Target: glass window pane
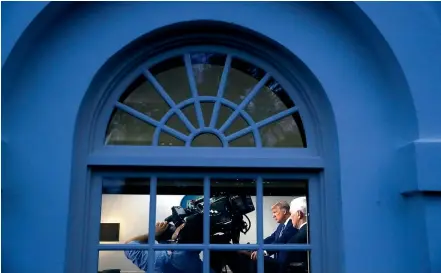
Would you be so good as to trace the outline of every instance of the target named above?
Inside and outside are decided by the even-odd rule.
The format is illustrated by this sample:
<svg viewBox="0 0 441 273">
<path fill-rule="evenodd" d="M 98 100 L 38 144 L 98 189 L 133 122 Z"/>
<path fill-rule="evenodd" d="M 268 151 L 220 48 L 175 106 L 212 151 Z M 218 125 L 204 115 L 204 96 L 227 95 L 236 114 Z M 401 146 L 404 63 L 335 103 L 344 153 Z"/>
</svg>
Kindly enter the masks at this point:
<svg viewBox="0 0 441 273">
<path fill-rule="evenodd" d="M 120 103 L 121 102 L 150 117 L 158 121 L 169 111 L 170 107 L 162 97 L 151 83 L 142 75 L 130 85 L 120 99 Z"/>
<path fill-rule="evenodd" d="M 216 126 L 218 129 L 226 122 L 229 117 L 233 114 L 234 110 L 224 105 L 222 105 L 219 109 L 217 121 Z M 226 130 L 225 134 L 228 135 L 235 132 L 245 128 L 249 126 L 248 125 L 246 121 L 240 116 L 233 122 L 233 124 Z"/>
<path fill-rule="evenodd" d="M 202 244 L 203 236 L 203 202 L 198 201 L 203 197 L 203 179 L 167 179 L 159 178 L 157 184 L 157 193 L 156 222 L 167 222 L 168 227 L 156 235 L 156 239 L 157 243 L 177 242 L 182 243 Z"/>
<path fill-rule="evenodd" d="M 165 124 L 165 125 L 178 131 L 186 135 L 188 135 L 191 133 L 185 124 L 177 114 L 173 114 L 167 121 Z M 189 116 L 187 115 L 186 115 L 187 117 Z"/>
<path fill-rule="evenodd" d="M 224 250 L 220 251 L 216 250 L 212 250 L 210 253 L 210 265 L 212 270 L 216 273 L 226 272 L 239 273 L 246 273 L 250 272 L 257 273 L 257 265 L 256 261 L 250 259 L 250 255 L 255 250 L 232 250 L 226 251 Z"/>
<path fill-rule="evenodd" d="M 143 273 L 148 271 L 148 250 L 129 250 L 125 251 L 99 251 L 99 262 L 98 273 Z M 170 272 L 193 273 L 203 273 L 202 267 L 203 259 L 202 251 L 198 250 L 155 250 L 154 267 L 154 272 Z"/>
<path fill-rule="evenodd" d="M 255 147 L 255 142 L 253 133 L 248 133 L 244 135 L 229 142 L 229 146 L 232 147 Z"/>
<path fill-rule="evenodd" d="M 228 272 L 235 273 L 247 273 L 249 272 L 258 273 L 258 258 L 252 258 L 252 253 L 258 250 L 232 250 L 226 251 L 210 251 L 210 265 L 212 270 L 216 273 Z M 300 251 L 286 251 L 281 255 L 285 255 L 286 263 L 281 263 L 272 257 L 264 256 L 264 273 L 272 273 L 277 272 L 282 273 L 309 273 L 309 251 L 302 250 Z M 306 260 L 306 263 L 300 262 L 294 262 L 297 260 Z"/>
<path fill-rule="evenodd" d="M 213 179 L 211 181 L 210 193 L 211 193 L 211 208 L 212 214 L 210 218 L 210 243 L 221 244 L 229 244 L 234 243 L 245 244 L 249 243 L 254 244 L 257 242 L 256 238 L 256 216 L 255 205 L 256 185 L 253 179 Z"/>
<path fill-rule="evenodd" d="M 263 204 L 264 208 L 263 213 L 264 228 L 263 230 L 265 238 L 269 239 L 264 242 L 269 244 L 276 243 L 287 243 L 300 227 L 307 223 L 308 215 L 307 209 L 308 191 L 308 183 L 304 180 L 263 180 Z M 305 210 L 304 211 L 300 218 L 298 211 L 300 207 Z M 294 209 L 290 207 L 293 201 L 296 206 Z M 273 238 L 269 238 L 274 233 L 274 235 L 279 235 Z"/>
<path fill-rule="evenodd" d="M 149 179 L 112 179 L 103 179 L 103 189 L 101 211 L 101 219 L 100 244 L 117 243 L 123 243 L 137 236 L 148 233 L 149 213 L 149 206 L 150 198 L 149 194 L 150 188 L 150 184 Z"/>
<path fill-rule="evenodd" d="M 269 124 L 260 128 L 259 130 L 262 140 L 262 146 L 265 147 L 281 148 L 285 147 L 296 148 L 306 147 L 306 144 L 303 139 L 301 130 L 293 117 L 294 116 L 288 116 L 280 120 Z"/>
<path fill-rule="evenodd" d="M 286 251 L 280 252 L 279 257 L 282 256 L 285 263 L 281 263 L 276 259 L 265 257 L 264 262 L 265 273 L 269 272 L 290 273 L 306 273 L 311 272 L 309 260 L 310 252 L 305 250 L 301 250 L 297 251 Z M 278 270 L 279 271 L 273 271 Z"/>
<path fill-rule="evenodd" d="M 162 130 L 159 136 L 159 146 L 185 146 L 185 142 L 163 131 Z"/>
<path fill-rule="evenodd" d="M 110 273 L 131 272 L 138 273 L 144 272 L 137 266 L 130 261 L 126 256 L 124 251 L 99 251 L 98 258 L 98 272 L 103 273 Z"/>
<path fill-rule="evenodd" d="M 183 56 L 178 56 L 173 58 L 168 59 L 160 63 L 149 69 L 149 70 L 163 88 L 171 98 L 177 104 L 187 99 L 191 98 L 191 93 L 188 79 L 186 70 L 183 59 Z"/>
<path fill-rule="evenodd" d="M 266 85 L 262 87 L 256 95 L 250 102 L 245 109 L 251 116 L 255 122 L 261 121 L 294 106 L 294 104 L 285 91 L 278 82 L 271 78 Z"/>
<path fill-rule="evenodd" d="M 309 242 L 308 219 L 308 184 L 307 180 L 263 180 L 263 202 L 264 210 L 263 214 L 264 230 L 264 242 L 266 245 L 277 244 L 288 245 L 293 244 L 297 245 L 302 244 L 306 244 Z M 288 251 L 284 250 L 272 249 L 265 252 L 265 269 L 275 266 L 283 261 L 286 261 L 284 272 L 306 272 L 308 265 L 308 258 L 306 250 Z"/>
<path fill-rule="evenodd" d="M 198 92 L 200 96 L 216 96 L 218 90 L 226 59 L 226 55 L 213 53 L 192 53 L 191 56 L 193 71 Z"/>
<path fill-rule="evenodd" d="M 196 114 L 196 110 L 194 104 L 190 104 L 181 109 L 182 113 L 186 116 L 190 123 L 196 128 L 198 128 L 199 127 L 197 118 Z"/>
<path fill-rule="evenodd" d="M 222 147 L 223 145 L 222 141 L 221 141 L 217 135 L 210 133 L 203 133 L 201 134 L 196 136 L 193 140 L 191 144 L 191 146 L 196 147 Z"/>
<path fill-rule="evenodd" d="M 151 145 L 152 143 L 155 127 L 138 119 L 127 113 L 121 110 L 117 109 L 114 113 L 110 122 L 107 129 L 105 144 L 108 145 Z"/>
<path fill-rule="evenodd" d="M 225 90 L 224 97 L 229 100 L 238 105 L 242 102 L 245 97 L 250 93 L 253 88 L 263 77 L 266 73 L 261 69 L 257 67 L 238 58 L 235 58 L 232 60 L 230 72 L 228 76 L 227 83 Z"/>
<path fill-rule="evenodd" d="M 216 105 L 212 102 L 202 102 L 201 105 L 202 112 L 204 120 L 205 125 L 208 127 L 211 121 L 212 115 L 214 109 L 214 105 Z"/>
<path fill-rule="evenodd" d="M 249 126 L 245 119 L 240 115 L 238 115 L 226 129 L 224 133 L 225 133 L 226 136 L 228 136 L 241 130 L 245 128 L 249 127 Z M 230 117 L 228 116 L 224 118 L 226 119 Z M 232 114 L 232 111 L 231 112 Z"/>
</svg>

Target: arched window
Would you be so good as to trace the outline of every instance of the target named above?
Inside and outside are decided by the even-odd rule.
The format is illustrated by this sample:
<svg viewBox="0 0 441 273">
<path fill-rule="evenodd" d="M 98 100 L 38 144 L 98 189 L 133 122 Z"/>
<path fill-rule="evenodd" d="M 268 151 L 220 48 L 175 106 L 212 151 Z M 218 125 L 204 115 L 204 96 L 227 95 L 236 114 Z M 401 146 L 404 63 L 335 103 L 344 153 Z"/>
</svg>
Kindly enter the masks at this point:
<svg viewBox="0 0 441 273">
<path fill-rule="evenodd" d="M 176 253 L 197 253 L 197 259 L 189 258 L 171 263 L 175 269 L 186 265 L 199 272 L 214 272 L 253 270 L 260 272 L 275 270 L 273 266 L 281 266 L 279 258 L 287 253 L 293 260 L 283 265 L 286 271 L 319 272 L 321 267 L 321 185 L 319 177 L 322 164 L 314 131 L 313 120 L 293 78 L 288 78 L 267 59 L 234 46 L 223 46 L 201 43 L 162 49 L 125 70 L 111 85 L 96 127 L 96 140 L 88 160 L 92 176 L 89 228 L 90 249 L 99 252 L 98 258 L 92 254 L 86 257 L 88 269 L 152 272 L 167 265 L 160 264 Z M 289 241 L 295 233 L 286 204 L 298 197 L 307 197 L 307 209 L 303 218 L 308 224 L 304 242 Z M 184 222 L 191 226 L 190 237 L 178 237 L 178 243 L 170 243 L 171 233 L 154 234 L 155 223 L 166 219 L 177 226 Z M 249 256 L 255 250 L 257 254 L 257 261 L 252 263 Z M 240 263 L 232 263 L 238 257 L 244 261 Z M 287 237 L 282 237 L 287 226 Z M 194 216 L 200 222 L 191 222 Z M 142 252 L 147 259 L 140 259 Z M 300 223 L 297 228 L 305 226 Z"/>
<path fill-rule="evenodd" d="M 116 104 L 115 111 L 107 129 L 106 144 L 115 145 L 183 146 L 202 147 L 306 147 L 306 139 L 298 108 L 277 80 L 264 70 L 231 54 L 214 52 L 188 52 L 181 56 L 174 56 L 145 69 L 128 87 Z"/>
</svg>

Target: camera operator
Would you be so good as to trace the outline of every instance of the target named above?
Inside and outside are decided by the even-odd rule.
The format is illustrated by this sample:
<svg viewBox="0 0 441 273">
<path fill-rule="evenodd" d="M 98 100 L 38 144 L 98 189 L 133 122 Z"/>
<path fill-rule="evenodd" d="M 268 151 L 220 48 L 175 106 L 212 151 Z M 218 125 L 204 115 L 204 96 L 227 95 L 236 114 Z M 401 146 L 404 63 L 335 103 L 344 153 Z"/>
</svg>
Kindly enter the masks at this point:
<svg viewBox="0 0 441 273">
<path fill-rule="evenodd" d="M 210 212 L 209 216 L 210 222 L 210 243 L 217 243 L 225 244 L 234 243 L 239 243 L 240 233 L 246 234 L 249 230 L 251 223 L 246 214 L 255 210 L 251 196 L 240 194 L 234 194 L 223 192 L 212 193 L 210 200 Z M 155 235 L 155 239 L 161 243 L 169 241 L 170 237 L 177 243 L 182 244 L 202 244 L 203 240 L 203 233 L 204 198 L 199 198 L 188 203 L 186 207 L 178 206 L 171 207 L 172 214 L 165 219 L 166 223 L 158 223 Z M 202 262 L 199 258 L 200 251 L 157 251 L 155 254 L 155 272 L 168 273 L 192 273 L 201 272 L 203 266 Z M 210 262 L 211 272 L 222 272 L 225 265 L 229 264 L 234 258 L 234 253 L 228 253 L 210 255 Z M 136 265 L 143 270 L 147 270 L 147 260 L 148 251 L 127 251 L 126 256 Z M 131 243 L 140 243 L 147 241 L 148 235 L 144 235 L 130 240 Z M 233 262 L 232 267 L 240 264 Z M 244 272 L 240 269 L 233 272 Z M 244 221 L 243 216 L 247 219 L 248 223 Z M 179 226 L 175 231 L 174 226 Z"/>
<path fill-rule="evenodd" d="M 155 250 L 154 267 L 154 272 L 169 273 L 187 273 L 202 272 L 202 262 L 199 256 L 200 251 L 182 250 Z M 194 235 L 188 236 L 195 232 L 199 232 L 195 234 L 202 234 L 202 228 L 196 226 L 191 223 L 183 223 L 175 230 L 171 237 L 171 241 L 176 241 L 184 243 L 197 243 L 202 242 L 202 235 L 198 238 L 194 237 Z M 128 259 L 139 268 L 147 273 L 148 265 L 148 250 L 128 250 L 124 252 Z M 170 224 L 166 222 L 157 222 L 155 228 L 155 237 L 158 238 L 168 229 Z M 137 236 L 125 242 L 127 244 L 146 244 L 148 241 L 148 234 Z M 191 238 L 191 240 L 185 239 L 187 238 Z M 183 240 L 178 240 L 179 237 Z"/>
</svg>

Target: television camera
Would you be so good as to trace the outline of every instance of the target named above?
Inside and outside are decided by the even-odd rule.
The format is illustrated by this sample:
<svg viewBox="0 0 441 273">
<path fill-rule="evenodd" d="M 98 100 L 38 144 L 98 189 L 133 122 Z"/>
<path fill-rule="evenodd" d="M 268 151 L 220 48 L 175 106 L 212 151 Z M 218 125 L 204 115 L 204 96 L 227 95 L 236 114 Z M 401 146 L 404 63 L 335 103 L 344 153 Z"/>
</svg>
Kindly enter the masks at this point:
<svg viewBox="0 0 441 273">
<path fill-rule="evenodd" d="M 230 241 L 235 244 L 239 243 L 240 233 L 246 234 L 251 227 L 251 220 L 245 215 L 255 210 L 253 202 L 249 195 L 244 195 L 230 194 L 225 192 L 221 192 L 212 195 L 210 198 L 210 241 L 218 243 L 230 243 Z M 173 206 L 171 215 L 164 220 L 169 223 L 166 231 L 157 238 L 158 241 L 165 241 L 169 240 L 178 226 L 185 223 L 185 228 L 180 231 L 177 240 L 178 243 L 202 243 L 203 231 L 204 197 L 195 200 L 191 200 L 186 208 L 179 206 Z M 245 216 L 247 222 L 243 220 Z"/>
</svg>

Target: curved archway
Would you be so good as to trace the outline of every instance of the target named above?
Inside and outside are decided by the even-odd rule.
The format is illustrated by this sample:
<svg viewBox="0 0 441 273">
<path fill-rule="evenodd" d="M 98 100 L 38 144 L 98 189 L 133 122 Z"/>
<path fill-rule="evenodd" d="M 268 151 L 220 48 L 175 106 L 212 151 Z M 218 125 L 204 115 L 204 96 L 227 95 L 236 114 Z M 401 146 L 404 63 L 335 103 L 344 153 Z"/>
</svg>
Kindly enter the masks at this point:
<svg viewBox="0 0 441 273">
<path fill-rule="evenodd" d="M 83 155 L 88 157 L 89 168 L 100 165 L 127 166 L 140 164 L 129 159 L 123 155 L 128 148 L 106 146 L 103 141 L 109 118 L 114 106 L 145 122 L 160 127 L 159 120 L 166 120 L 164 116 L 155 120 L 141 113 L 146 111 L 129 107 L 126 101 L 137 88 L 132 86 L 141 71 L 166 101 L 171 100 L 146 67 L 138 64 L 153 59 L 151 66 L 161 65 L 164 60 L 160 53 L 177 50 L 177 55 L 188 56 L 186 46 L 194 44 L 208 46 L 221 45 L 230 48 L 222 53 L 234 52 L 230 54 L 249 60 L 253 59 L 256 64 L 267 72 L 252 89 L 248 94 L 254 94 L 268 81 L 271 75 L 282 87 L 295 102 L 294 106 L 273 116 L 277 118 L 292 114 L 299 109 L 309 144 L 306 149 L 268 149 L 264 154 L 262 149 L 251 148 L 243 151 L 240 157 L 235 152 L 228 149 L 218 150 L 203 149 L 197 150 L 183 148 L 177 151 L 177 147 L 169 152 L 179 153 L 179 159 L 161 148 L 136 146 L 136 149 L 130 149 L 130 154 L 142 159 L 144 165 L 202 167 L 271 168 L 275 169 L 290 167 L 291 171 L 306 169 L 313 172 L 323 170 L 323 153 L 331 151 L 328 156 L 333 158 L 334 166 L 327 166 L 327 174 L 338 173 L 338 151 L 333 151 L 333 147 L 323 148 L 328 146 L 328 142 L 336 142 L 335 128 L 325 132 L 326 140 L 319 133 L 328 128 L 333 128 L 332 124 L 321 124 L 324 115 L 327 121 L 333 117 L 333 112 L 326 112 L 330 107 L 324 99 L 322 107 L 309 108 L 307 103 L 311 103 L 308 92 L 325 93 L 317 81 L 303 63 L 283 47 L 252 31 L 234 25 L 217 22 L 205 22 L 197 21 L 190 23 L 180 23 L 162 28 L 139 39 L 114 56 L 115 59 L 126 60 L 121 63 L 111 61 L 102 68 L 105 74 L 97 75 L 97 79 L 110 79 L 103 82 L 112 82 L 112 79 L 119 79 L 118 83 L 108 85 L 98 82 L 96 86 L 92 85 L 89 90 L 94 93 L 101 106 L 91 105 L 91 110 L 96 111 L 96 119 L 91 122 L 89 113 L 86 122 L 92 126 L 87 130 L 82 124 L 79 139 L 93 135 L 94 141 L 90 143 L 89 156 L 84 149 Z M 338 191 L 338 177 L 325 174 L 322 182 L 326 181 L 328 187 Z M 168 127 L 167 131 L 190 144 L 188 136 L 176 134 L 174 129 Z M 238 115 L 251 99 L 246 97 L 236 110 Z M 337 249 L 338 237 L 335 233 L 330 242 L 323 245 L 331 244 Z M 167 102 L 172 112 L 179 108 L 176 102 Z M 234 139 L 239 131 L 226 137 L 226 141 Z M 250 130 L 259 125 L 250 119 Z M 197 97 L 196 101 L 200 102 L 210 97 Z M 274 119 L 270 117 L 263 120 L 262 125 Z M 163 163 L 158 163 L 158 156 L 165 158 Z M 158 143 L 158 138 L 153 137 L 152 144 Z M 338 215 L 338 209 L 334 207 L 333 215 Z M 220 51 L 224 47 L 213 47 Z M 229 117 L 220 130 L 228 123 Z M 332 227 L 327 232 L 335 232 Z M 195 136 L 200 132 L 195 129 Z M 322 195 L 329 195 L 325 190 Z M 194 52 L 202 52 L 196 48 Z M 115 71 L 109 75 L 107 71 Z M 250 52 L 245 55 L 244 50 Z M 256 147 L 261 146 L 258 141 Z M 205 27 L 201 28 L 201 22 Z M 231 37 L 242 37 L 241 39 Z"/>
</svg>

